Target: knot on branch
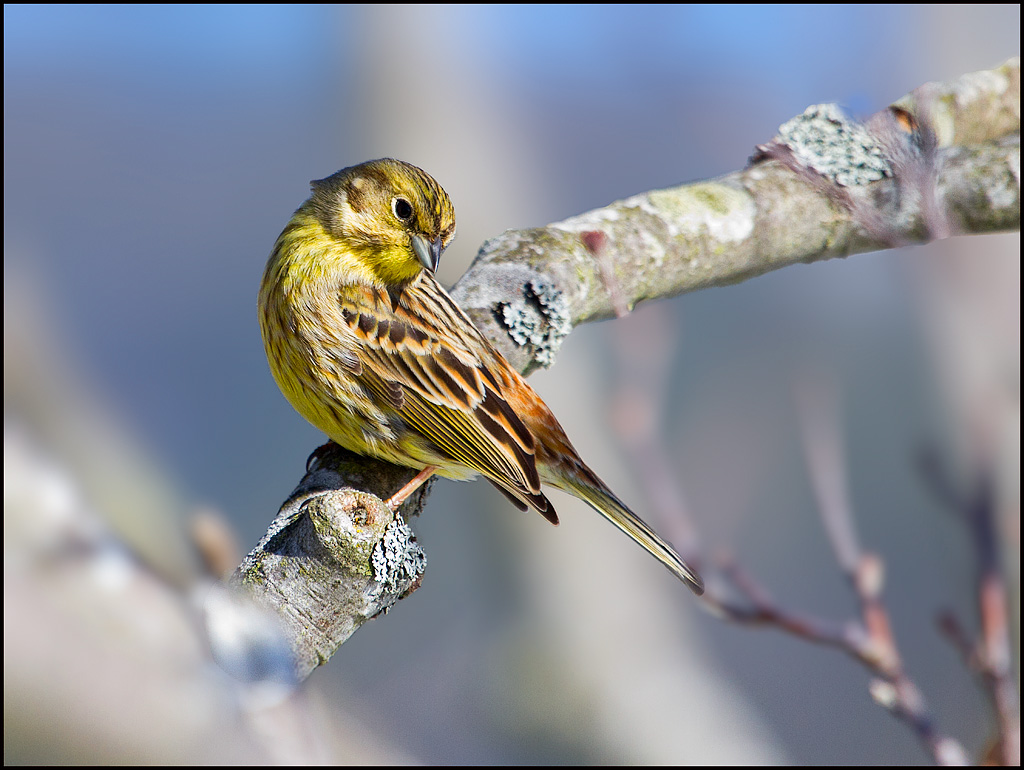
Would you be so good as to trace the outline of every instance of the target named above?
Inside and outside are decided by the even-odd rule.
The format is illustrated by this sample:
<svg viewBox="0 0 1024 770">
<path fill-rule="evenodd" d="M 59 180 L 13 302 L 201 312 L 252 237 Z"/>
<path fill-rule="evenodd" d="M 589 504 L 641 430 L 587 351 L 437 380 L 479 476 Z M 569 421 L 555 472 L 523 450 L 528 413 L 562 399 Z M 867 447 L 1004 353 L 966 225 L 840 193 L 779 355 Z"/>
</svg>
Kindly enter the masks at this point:
<svg viewBox="0 0 1024 770">
<path fill-rule="evenodd" d="M 318 450 L 310 460 L 308 473 L 281 510 L 262 541 L 248 554 L 230 580 L 253 595 L 264 605 L 274 609 L 287 627 L 299 680 L 328 659 L 361 624 L 385 611 L 420 586 L 427 559 L 401 514 L 395 513 L 378 497 L 401 487 L 413 471 L 360 457 L 329 443 Z M 413 513 L 422 505 L 425 492 L 419 489 L 402 508 Z M 375 492 L 352 488 L 353 483 Z"/>
</svg>

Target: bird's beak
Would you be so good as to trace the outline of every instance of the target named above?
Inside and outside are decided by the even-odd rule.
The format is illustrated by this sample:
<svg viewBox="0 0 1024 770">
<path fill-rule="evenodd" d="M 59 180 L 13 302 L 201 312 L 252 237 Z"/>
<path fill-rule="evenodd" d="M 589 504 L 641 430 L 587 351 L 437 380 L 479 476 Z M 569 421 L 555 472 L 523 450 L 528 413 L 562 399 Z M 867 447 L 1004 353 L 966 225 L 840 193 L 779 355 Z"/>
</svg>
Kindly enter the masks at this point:
<svg viewBox="0 0 1024 770">
<path fill-rule="evenodd" d="M 417 234 L 412 236 L 411 240 L 413 249 L 422 265 L 432 273 L 436 271 L 443 248 L 441 236 L 433 241 L 429 241 L 422 235 Z"/>
</svg>

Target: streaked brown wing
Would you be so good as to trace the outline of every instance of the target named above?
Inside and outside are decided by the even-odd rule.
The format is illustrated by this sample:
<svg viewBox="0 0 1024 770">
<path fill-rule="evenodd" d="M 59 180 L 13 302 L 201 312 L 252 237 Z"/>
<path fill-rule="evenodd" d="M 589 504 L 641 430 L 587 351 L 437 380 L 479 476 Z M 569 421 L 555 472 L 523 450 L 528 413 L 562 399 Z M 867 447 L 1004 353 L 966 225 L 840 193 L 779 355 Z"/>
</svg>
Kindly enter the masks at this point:
<svg viewBox="0 0 1024 770">
<path fill-rule="evenodd" d="M 398 296 L 373 289 L 347 290 L 341 298 L 342 318 L 361 344 L 357 354 L 363 372 L 359 377 L 382 405 L 398 413 L 409 428 L 427 440 L 433 448 L 460 464 L 482 473 L 506 494 L 535 508 L 556 523 L 553 509 L 543 494 L 536 466 L 534 437 L 506 400 L 500 384 L 512 381 L 501 373 L 489 371 L 488 366 L 508 366 L 490 348 L 469 321 L 431 276 L 425 273 Z"/>
</svg>

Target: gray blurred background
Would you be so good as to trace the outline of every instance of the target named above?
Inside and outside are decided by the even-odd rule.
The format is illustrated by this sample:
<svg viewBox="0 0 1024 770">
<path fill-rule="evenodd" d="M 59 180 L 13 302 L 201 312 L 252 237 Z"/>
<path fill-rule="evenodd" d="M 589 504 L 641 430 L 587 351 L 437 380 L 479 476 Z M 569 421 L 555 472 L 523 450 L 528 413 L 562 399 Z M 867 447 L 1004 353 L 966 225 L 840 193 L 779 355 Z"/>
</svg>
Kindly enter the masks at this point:
<svg viewBox="0 0 1024 770">
<path fill-rule="evenodd" d="M 165 509 L 182 521 L 201 506 L 224 513 L 245 550 L 255 544 L 323 437 L 290 409 L 268 374 L 256 320 L 256 293 L 267 253 L 312 180 L 368 158 L 395 156 L 424 167 L 449 191 L 458 213 L 458 237 L 443 259 L 440 278 L 454 284 L 485 239 L 510 228 L 540 226 L 642 191 L 713 177 L 739 168 L 781 123 L 814 103 L 833 101 L 864 117 L 923 83 L 994 66 L 1019 53 L 1019 6 L 726 7 L 239 7 L 221 8 L 4 6 L 5 414 L 38 426 L 55 451 L 84 474 L 101 459 L 90 434 L 67 437 L 71 423 L 53 417 L 81 398 L 99 410 L 90 430 L 111 432 L 158 483 Z M 863 542 L 887 561 L 887 593 L 901 650 L 943 728 L 976 753 L 989 735 L 986 707 L 956 655 L 934 630 L 934 611 L 951 606 L 972 624 L 971 553 L 958 522 L 935 503 L 914 467 L 914 453 L 927 440 L 968 470 L 982 440 L 999 449 L 1005 498 L 1019 507 L 1019 238 L 988 235 L 786 269 L 736 286 L 692 294 L 637 311 L 630 340 L 665 364 L 659 435 L 706 549 L 734 553 L 785 605 L 839 620 L 856 611 L 818 520 L 798 437 L 793 385 L 808 370 L 838 386 L 853 503 Z M 409 760 L 433 763 L 914 763 L 927 761 L 910 732 L 871 702 L 865 673 L 843 655 L 770 632 L 735 628 L 708 617 L 665 571 L 575 500 L 556 497 L 562 527 L 513 510 L 489 485 L 440 482 L 416 528 L 430 560 L 424 586 L 390 615 L 365 625 L 308 684 Z M 616 323 L 577 328 L 553 368 L 531 378 L 588 462 L 643 516 L 652 507 L 613 430 L 609 401 L 626 377 L 613 353 Z M 13 398 L 9 379 L 43 371 L 32 405 Z"/>
</svg>

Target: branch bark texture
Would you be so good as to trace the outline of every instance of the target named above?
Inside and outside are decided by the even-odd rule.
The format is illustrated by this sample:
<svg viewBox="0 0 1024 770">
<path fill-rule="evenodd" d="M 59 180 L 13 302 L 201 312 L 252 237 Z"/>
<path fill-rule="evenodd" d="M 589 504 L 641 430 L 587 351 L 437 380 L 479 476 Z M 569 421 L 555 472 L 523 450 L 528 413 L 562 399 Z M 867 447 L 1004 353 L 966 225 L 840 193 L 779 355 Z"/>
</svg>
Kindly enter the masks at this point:
<svg viewBox="0 0 1024 770">
<path fill-rule="evenodd" d="M 1020 105 L 1019 58 L 991 71 L 968 74 L 949 83 L 928 83 L 862 123 L 853 122 L 832 105 L 815 105 L 782 126 L 778 137 L 758 147 L 746 168 L 712 180 L 643 193 L 545 227 L 508 232 L 487 242 L 451 294 L 488 337 L 522 373 L 553 363 L 561 342 L 577 324 L 622 314 L 640 302 L 738 282 L 785 266 L 928 241 L 959 234 L 1020 230 L 1019 109 Z M 384 611 L 419 585 L 426 557 L 382 502 L 415 473 L 326 446 L 313 455 L 311 467 L 262 539 L 231 578 L 283 618 L 302 678 L 327 659 L 360 624 Z M 406 502 L 405 513 L 417 512 L 426 497 L 425 489 Z"/>
<path fill-rule="evenodd" d="M 294 653 L 296 677 L 301 680 L 326 661 L 360 625 L 382 613 L 419 586 L 427 560 L 402 516 L 416 515 L 426 501 L 428 485 L 419 488 L 394 515 L 382 500 L 415 475 L 414 471 L 361 457 L 330 443 L 318 449 L 310 459 L 306 475 L 278 513 L 262 540 L 245 558 L 229 581 L 248 592 L 263 606 L 276 612 Z"/>
<path fill-rule="evenodd" d="M 575 324 L 615 316 L 617 301 L 631 307 L 640 302 L 738 282 L 786 266 L 933 240 L 947 235 L 1020 230 L 1019 124 L 1020 108 L 1019 58 L 994 70 L 966 75 L 948 84 L 926 84 L 861 124 L 849 120 L 834 105 L 816 105 L 783 126 L 779 137 L 760 147 L 746 168 L 715 179 L 640 194 L 545 227 L 509 231 L 485 243 L 474 262 L 452 294 L 480 328 L 522 372 L 551 364 L 562 340 Z"/>
</svg>

